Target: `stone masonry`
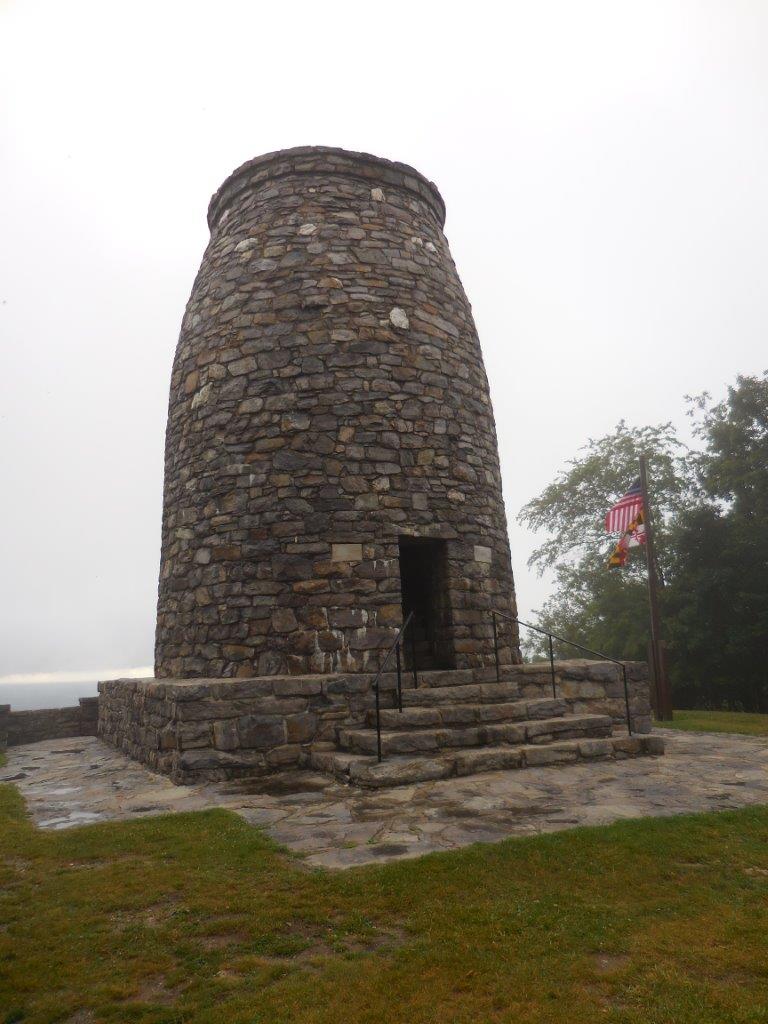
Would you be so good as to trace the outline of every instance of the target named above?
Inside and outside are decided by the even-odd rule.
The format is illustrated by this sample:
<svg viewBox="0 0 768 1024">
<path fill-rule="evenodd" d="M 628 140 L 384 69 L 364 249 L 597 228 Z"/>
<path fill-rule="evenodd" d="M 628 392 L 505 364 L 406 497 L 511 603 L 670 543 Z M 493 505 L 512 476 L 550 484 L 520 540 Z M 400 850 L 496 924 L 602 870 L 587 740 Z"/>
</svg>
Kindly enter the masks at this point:
<svg viewBox="0 0 768 1024">
<path fill-rule="evenodd" d="M 376 735 L 368 728 L 375 703 L 372 675 L 342 673 L 334 675 L 274 676 L 249 679 L 125 679 L 100 683 L 99 736 L 131 756 L 185 784 L 267 774 L 294 768 L 319 768 L 342 777 L 349 774 L 349 755 L 339 754 L 338 741 L 346 735 L 361 755 L 369 754 Z M 385 753 L 441 754 L 441 762 L 401 761 L 388 757 L 380 767 L 363 755 L 354 764 L 357 782 L 370 785 L 443 777 L 465 768 L 519 767 L 525 742 L 536 748 L 525 757 L 538 765 L 575 759 L 561 746 L 548 747 L 541 744 L 573 738 L 586 728 L 595 739 L 592 748 L 573 747 L 602 757 L 618 742 L 606 739 L 613 726 L 626 726 L 623 686 L 616 666 L 607 662 L 556 662 L 556 695 L 553 699 L 549 665 L 510 666 L 499 683 L 491 670 L 462 670 L 422 673 L 416 689 L 406 676 L 402 714 L 395 709 L 396 674 L 384 673 L 381 678 Z M 647 665 L 627 663 L 633 733 L 648 734 L 651 727 Z M 645 752 L 642 747 L 623 736 L 618 748 L 625 752 Z M 449 747 L 456 746 L 461 762 L 449 760 Z"/>
<path fill-rule="evenodd" d="M 48 709 L 12 711 L 10 705 L 0 705 L 0 751 L 7 746 L 23 745 L 47 740 L 97 734 L 99 697 L 79 698 L 78 706 Z"/>
<path fill-rule="evenodd" d="M 553 681 L 547 667 L 520 665 L 513 582 L 493 416 L 477 332 L 442 231 L 445 209 L 437 188 L 408 166 L 334 149 L 308 148 L 270 154 L 243 165 L 218 190 L 209 207 L 210 240 L 185 315 L 173 367 L 166 439 L 164 504 L 154 679 L 100 682 L 98 736 L 180 783 L 214 782 L 307 768 L 370 789 L 498 770 L 660 754 L 664 741 L 650 735 L 647 668 L 627 664 L 632 735 L 628 735 L 622 669 L 614 663 L 562 662 Z"/>
<path fill-rule="evenodd" d="M 407 166 L 362 154 L 314 146 L 270 154 L 245 163 L 217 191 L 208 209 L 211 237 L 184 316 L 172 374 L 166 445 L 164 506 L 156 645 L 156 677 L 232 677 L 372 671 L 395 636 L 409 602 L 424 616 L 420 637 L 436 667 L 466 669 L 493 665 L 491 609 L 515 616 L 514 591 L 493 415 L 477 332 L 443 232 L 445 206 L 435 186 Z M 519 662 L 516 631 L 506 631 L 502 663 Z"/>
</svg>

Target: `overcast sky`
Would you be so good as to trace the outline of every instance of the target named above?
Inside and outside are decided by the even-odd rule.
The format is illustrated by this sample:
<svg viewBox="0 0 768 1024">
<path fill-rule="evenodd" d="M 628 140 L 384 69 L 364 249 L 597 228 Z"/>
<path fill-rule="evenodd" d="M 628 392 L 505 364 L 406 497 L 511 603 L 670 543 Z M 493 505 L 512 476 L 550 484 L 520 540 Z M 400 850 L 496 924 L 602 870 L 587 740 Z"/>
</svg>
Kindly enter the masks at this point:
<svg viewBox="0 0 768 1024">
<path fill-rule="evenodd" d="M 447 203 L 446 234 L 475 314 L 493 394 L 520 610 L 531 615 L 549 591 L 525 566 L 536 539 L 514 522 L 517 514 L 589 437 L 608 432 L 622 416 L 635 425 L 684 418 L 683 394 L 709 389 L 718 396 L 737 374 L 766 368 L 768 196 L 768 5 L 764 0 L 463 3 L 355 3 L 33 2 L 0 4 L 0 495 L 0 677 L 114 674 L 151 664 L 160 537 L 163 444 L 170 369 L 182 315 L 207 238 L 208 197 L 238 164 L 260 153 L 308 143 L 340 146 L 410 163 L 437 183 Z"/>
</svg>

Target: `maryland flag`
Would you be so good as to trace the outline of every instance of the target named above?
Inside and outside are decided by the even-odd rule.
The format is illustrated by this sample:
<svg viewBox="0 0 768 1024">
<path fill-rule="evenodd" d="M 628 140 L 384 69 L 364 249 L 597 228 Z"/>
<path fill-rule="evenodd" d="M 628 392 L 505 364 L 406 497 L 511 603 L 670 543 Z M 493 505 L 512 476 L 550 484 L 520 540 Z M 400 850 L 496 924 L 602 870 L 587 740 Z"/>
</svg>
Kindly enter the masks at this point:
<svg viewBox="0 0 768 1024">
<path fill-rule="evenodd" d="M 623 567 L 626 563 L 629 549 L 643 545 L 646 541 L 646 533 L 642 508 L 630 523 L 617 544 L 608 562 L 608 567 Z"/>
</svg>

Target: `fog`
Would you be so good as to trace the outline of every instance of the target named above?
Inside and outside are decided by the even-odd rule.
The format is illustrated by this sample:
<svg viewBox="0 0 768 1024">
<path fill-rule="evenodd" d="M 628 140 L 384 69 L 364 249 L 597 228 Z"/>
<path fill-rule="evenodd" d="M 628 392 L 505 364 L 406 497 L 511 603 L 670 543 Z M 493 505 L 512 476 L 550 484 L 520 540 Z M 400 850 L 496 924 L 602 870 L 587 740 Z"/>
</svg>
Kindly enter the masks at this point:
<svg viewBox="0 0 768 1024">
<path fill-rule="evenodd" d="M 533 616 L 550 589 L 525 566 L 536 540 L 515 517 L 589 437 L 608 432 L 621 417 L 630 423 L 685 422 L 683 395 L 708 389 L 718 396 L 737 374 L 765 369 L 768 142 L 768 5 L 748 2 L 404 3 L 41 3 L 28 0 L 0 7 L 0 198 L 3 228 L 0 244 L 0 566 L 0 679 L 90 678 L 151 664 L 160 534 L 163 442 L 170 368 L 183 310 L 208 237 L 205 216 L 209 196 L 236 166 L 254 155 L 294 145 L 336 145 L 410 163 L 437 183 L 447 203 L 446 234 L 476 318 L 494 401 L 520 611 Z"/>
</svg>

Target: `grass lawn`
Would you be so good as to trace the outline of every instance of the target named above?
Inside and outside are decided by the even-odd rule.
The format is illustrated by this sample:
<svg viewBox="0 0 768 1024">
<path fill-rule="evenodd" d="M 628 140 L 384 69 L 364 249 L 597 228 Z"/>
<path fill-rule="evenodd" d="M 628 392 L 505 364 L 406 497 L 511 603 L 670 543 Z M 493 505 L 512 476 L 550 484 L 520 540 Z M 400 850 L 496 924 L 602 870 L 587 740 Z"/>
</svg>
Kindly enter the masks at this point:
<svg viewBox="0 0 768 1024">
<path fill-rule="evenodd" d="M 122 1022 L 217 1024 L 484 1024 L 488 1022 L 695 1024 L 768 1021 L 768 808 L 621 823 L 609 827 L 569 831 L 341 873 L 311 870 L 231 813 L 217 810 L 50 832 L 31 828 L 15 788 L 0 786 L 0 1022 Z"/>
<path fill-rule="evenodd" d="M 723 711 L 689 710 L 675 710 L 673 722 L 654 722 L 655 726 L 691 731 L 717 732 L 764 736 L 768 736 L 768 715 L 754 713 Z"/>
</svg>

